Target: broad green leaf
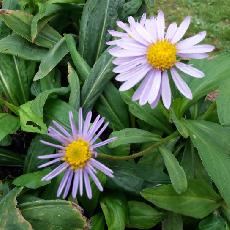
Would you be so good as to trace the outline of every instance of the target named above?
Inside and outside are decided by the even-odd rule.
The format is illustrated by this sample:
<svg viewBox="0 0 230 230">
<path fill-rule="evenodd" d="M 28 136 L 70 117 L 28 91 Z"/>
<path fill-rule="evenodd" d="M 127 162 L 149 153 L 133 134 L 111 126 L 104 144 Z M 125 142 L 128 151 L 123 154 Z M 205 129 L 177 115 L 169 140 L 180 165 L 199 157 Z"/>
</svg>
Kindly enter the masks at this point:
<svg viewBox="0 0 230 230">
<path fill-rule="evenodd" d="M 190 62 L 190 64 L 192 64 L 197 68 L 201 70 L 205 73 L 205 77 L 202 79 L 191 78 L 187 78 L 189 86 L 191 89 L 193 96 L 193 100 L 183 99 L 183 100 L 180 106 L 181 106 L 181 114 L 192 104 L 198 100 L 202 97 L 207 95 L 207 94 L 213 90 L 217 89 L 223 82 L 225 80 L 229 77 L 230 65 L 230 55 L 226 54 L 227 55 L 220 55 L 215 57 L 208 60 L 207 59 L 203 60 L 195 60 Z"/>
<path fill-rule="evenodd" d="M 28 101 L 30 96 L 30 86 L 35 70 L 35 63 L 30 61 L 26 61 L 15 56 L 8 55 L 4 54 L 0 54 L 0 88 L 3 94 L 7 99 L 7 101 L 15 105 L 19 105 L 24 103 Z"/>
<path fill-rule="evenodd" d="M 28 202 L 18 205 L 21 211 L 26 220 L 30 222 L 34 230 L 38 230 L 45 229 L 54 230 L 58 229 L 62 230 L 66 229 L 70 230 L 87 229 L 87 225 L 86 218 L 82 215 L 79 207 L 77 204 L 62 200 L 39 200 L 34 202 Z"/>
<path fill-rule="evenodd" d="M 210 122 L 204 121 L 184 121 L 185 124 L 189 131 L 189 134 L 195 147 L 197 148 L 199 155 L 206 170 L 213 181 L 216 185 L 225 201 L 230 205 L 230 166 L 230 144 L 229 140 L 230 134 L 230 129 L 222 127 L 218 124 Z"/>
<path fill-rule="evenodd" d="M 9 186 L 7 182 L 3 183 L 4 182 L 0 181 L 0 202 L 4 196 L 8 194 L 10 190 Z"/>
<path fill-rule="evenodd" d="M 176 192 L 180 194 L 186 191 L 187 187 L 187 182 L 186 175 L 183 168 L 180 165 L 176 158 L 169 149 L 168 149 L 164 147 L 160 147 L 159 149 L 162 156 L 170 178 L 172 185 Z"/>
<path fill-rule="evenodd" d="M 18 35 L 14 34 L 12 34 L 0 40 L 0 53 L 2 53 L 14 55 L 22 58 L 27 60 L 40 61 L 46 55 L 47 51 L 46 49 L 39 47 L 30 43 L 29 42 Z"/>
<path fill-rule="evenodd" d="M 228 79 L 222 84 L 221 85 L 219 89 L 219 94 L 216 101 L 217 106 L 217 110 L 220 123 L 223 125 L 228 126 L 230 125 L 230 115 L 229 117 L 230 111 L 230 106 L 229 104 L 230 94 L 229 90 L 230 86 L 230 80 Z"/>
<path fill-rule="evenodd" d="M 145 199 L 151 202 L 155 205 L 163 209 L 184 215 L 189 216 L 196 218 L 203 218 L 208 215 L 216 209 L 221 205 L 221 199 L 209 185 L 202 181 L 197 181 L 189 181 L 188 188 L 184 193 L 180 194 L 176 193 L 171 185 L 163 185 L 156 187 L 144 189 L 141 194 Z"/>
<path fill-rule="evenodd" d="M 122 9 L 120 14 L 119 12 L 119 18 L 124 19 L 125 19 L 129 16 L 131 15 L 135 15 L 140 8 L 142 4 L 142 0 L 130 0 L 124 3 Z"/>
<path fill-rule="evenodd" d="M 13 184 L 19 187 L 24 187 L 32 189 L 36 189 L 46 185 L 50 183 L 50 181 L 42 181 L 41 179 L 51 171 L 50 169 L 46 168 L 45 169 L 35 172 L 24 174 L 20 176 L 15 179 L 14 178 Z"/>
<path fill-rule="evenodd" d="M 17 117 L 10 115 L 12 114 L 4 113 L 0 113 L 0 128 L 1 126 L 0 133 L 0 140 L 1 140 L 9 134 L 13 134 L 18 130 L 19 126 L 19 121 Z"/>
<path fill-rule="evenodd" d="M 141 106 L 140 106 L 138 102 L 136 102 L 132 101 L 132 99 L 133 91 L 131 90 L 121 94 L 122 98 L 129 108 L 129 110 L 133 115 L 134 116 L 145 122 L 153 127 L 166 132 L 167 133 L 171 133 L 170 125 L 168 121 L 166 120 L 164 116 L 159 109 L 159 107 L 158 107 L 153 110 L 149 105 Z"/>
<path fill-rule="evenodd" d="M 33 17 L 32 15 L 22 11 L 4 10 L 0 10 L 0 17 L 10 29 L 11 29 L 17 34 L 29 41 L 32 42 L 31 33 L 31 24 Z M 61 39 L 61 35 L 55 30 L 51 27 L 47 25 L 45 25 L 43 29 L 42 29 L 37 37 L 33 42 L 37 45 L 47 48 L 51 48 L 52 47 Z"/>
<path fill-rule="evenodd" d="M 1 148 L 0 149 L 0 166 L 23 166 L 24 162 L 24 156 L 18 154 L 8 150 Z"/>
<path fill-rule="evenodd" d="M 150 229 L 152 228 L 161 221 L 164 215 L 162 212 L 160 212 L 143 202 L 135 201 L 129 201 L 128 204 L 128 215 L 126 225 L 126 227 L 130 228 L 143 229 Z"/>
<path fill-rule="evenodd" d="M 106 195 L 100 200 L 101 207 L 105 217 L 107 228 L 108 226 L 108 230 L 115 230 L 120 229 L 118 230 L 123 230 L 125 229 L 125 225 L 127 213 L 127 202 L 125 197 L 121 194 L 108 194 L 110 195 Z"/>
<path fill-rule="evenodd" d="M 3 0 L 2 3 L 2 9 L 11 9 L 15 10 L 19 8 L 19 5 L 17 0 Z"/>
<path fill-rule="evenodd" d="M 69 3 L 82 4 L 86 2 L 83 0 L 48 0 L 48 3 L 53 4 L 67 4 Z"/>
<path fill-rule="evenodd" d="M 127 128 L 119 131 L 115 131 L 109 136 L 112 137 L 117 137 L 117 139 L 111 143 L 109 145 L 110 148 L 114 148 L 118 146 L 127 144 L 136 143 L 155 142 L 160 140 L 160 136 L 144 130 L 135 128 Z"/>
<path fill-rule="evenodd" d="M 57 42 L 48 52 L 45 57 L 41 60 L 41 65 L 40 63 L 39 69 L 34 78 L 34 81 L 44 78 L 64 57 L 68 52 L 68 51 L 66 43 L 65 38 L 63 38 Z"/>
<path fill-rule="evenodd" d="M 29 132 L 34 132 L 38 133 L 45 134 L 47 130 L 47 128 L 44 122 L 43 121 L 43 108 L 48 98 L 54 94 L 58 94 L 62 95 L 67 93 L 70 89 L 63 87 L 61 88 L 53 89 L 45 91 L 41 93 L 32 101 L 30 101 L 25 104 L 20 106 L 19 113 L 21 125 L 22 130 Z"/>
<path fill-rule="evenodd" d="M 112 169 L 114 173 L 114 177 L 112 178 L 107 178 L 107 181 L 106 186 L 112 189 L 121 189 L 130 192 L 137 193 L 137 194 L 143 189 L 147 187 L 154 186 L 160 184 L 165 184 L 170 182 L 168 176 L 160 169 L 151 165 L 143 164 L 136 164 L 135 162 L 131 161 L 114 161 L 110 162 L 106 161 L 107 166 Z M 155 154 L 157 153 L 152 153 Z"/>
<path fill-rule="evenodd" d="M 228 230 L 229 228 L 228 229 L 228 224 L 221 216 L 213 215 L 211 216 L 210 216 L 204 219 L 199 223 L 199 227 L 197 228 L 200 230 Z"/>
<path fill-rule="evenodd" d="M 30 223 L 25 220 L 20 211 L 17 207 L 16 209 L 17 203 L 16 198 L 20 193 L 22 190 L 22 188 L 15 188 L 12 190 L 5 196 L 3 198 L 0 202 L 0 229 L 9 230 L 13 229 L 22 230 L 32 230 L 32 227 Z"/>
<path fill-rule="evenodd" d="M 102 1 L 98 0 L 88 0 L 85 5 L 83 11 L 81 20 L 80 31 L 79 43 L 80 49 L 80 53 L 82 56 L 90 66 L 93 66 L 96 60 L 100 57 L 101 53 L 105 50 L 106 42 L 112 37 L 108 34 L 107 30 L 113 28 L 118 17 L 118 11 L 124 2 L 124 0 L 106 0 Z"/>
<path fill-rule="evenodd" d="M 109 125 L 112 129 L 116 130 L 120 130 L 129 127 L 129 117 L 128 110 L 126 105 L 121 98 L 120 94 L 116 87 L 111 83 L 109 82 L 106 87 L 103 93 L 100 97 L 95 106 L 96 106 L 97 111 L 103 116 L 110 122 Z"/>
<path fill-rule="evenodd" d="M 91 225 L 90 230 L 104 230 L 105 228 L 105 223 L 104 216 L 100 213 L 95 215 L 91 218 L 90 222 L 91 220 Z"/>
<path fill-rule="evenodd" d="M 44 112 L 45 110 L 44 115 L 48 121 L 56 120 L 54 121 L 56 121 L 63 126 L 69 131 L 71 130 L 70 124 L 69 121 L 69 112 L 72 111 L 76 122 L 77 118 L 76 120 L 78 112 L 71 106 L 67 103 L 61 100 L 55 99 L 49 99 L 46 104 L 45 107 Z"/>
<path fill-rule="evenodd" d="M 51 154 L 53 153 L 55 149 L 53 147 L 45 145 L 39 141 L 42 139 L 44 140 L 48 140 L 44 137 L 40 135 L 37 135 L 31 142 L 27 152 L 24 167 L 24 173 L 27 173 L 36 171 L 39 169 L 37 168 L 40 164 L 44 163 L 44 160 L 42 160 L 38 159 L 38 156 L 42 155 Z"/>
<path fill-rule="evenodd" d="M 7 135 L 7 136 L 3 138 L 0 142 L 0 146 L 5 146 L 3 147 L 11 145 L 12 141 L 12 137 L 9 135 Z"/>
<path fill-rule="evenodd" d="M 162 230 L 181 230 L 185 229 L 183 227 L 183 220 L 181 216 L 182 215 L 180 215 L 173 213 L 169 213 L 167 217 L 162 223 Z"/>
<path fill-rule="evenodd" d="M 70 87 L 70 89 L 69 104 L 77 110 L 80 108 L 80 84 L 79 79 L 77 74 L 70 64 L 68 66 L 68 80 Z"/>
<path fill-rule="evenodd" d="M 113 69 L 112 58 L 112 57 L 106 50 L 101 57 L 97 60 L 83 86 L 82 89 L 81 97 L 82 101 L 82 106 L 86 111 L 90 110 L 93 106 L 98 97 L 99 97 L 105 88 L 108 82 L 113 76 L 112 67 Z"/>
</svg>

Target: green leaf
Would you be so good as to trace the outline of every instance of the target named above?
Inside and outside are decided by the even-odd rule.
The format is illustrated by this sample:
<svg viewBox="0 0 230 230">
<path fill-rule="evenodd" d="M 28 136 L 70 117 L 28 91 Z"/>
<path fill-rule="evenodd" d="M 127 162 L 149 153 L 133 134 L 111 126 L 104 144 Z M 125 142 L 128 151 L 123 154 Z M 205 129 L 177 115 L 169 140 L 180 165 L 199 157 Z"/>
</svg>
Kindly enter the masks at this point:
<svg viewBox="0 0 230 230">
<path fill-rule="evenodd" d="M 143 164 L 137 164 L 133 161 L 120 161 L 122 162 L 114 161 L 110 162 L 106 161 L 107 166 L 112 169 L 114 173 L 114 177 L 112 178 L 107 178 L 107 181 L 106 186 L 112 189 L 116 189 L 120 190 L 121 189 L 126 191 L 135 193 L 139 194 L 139 193 L 143 188 L 151 186 L 155 186 L 155 185 L 168 183 L 170 182 L 168 176 L 165 174 L 163 172 L 159 167 L 154 167 L 150 164 L 151 165 Z"/>
<path fill-rule="evenodd" d="M 151 142 L 155 142 L 160 140 L 160 136 L 144 130 L 135 128 L 127 128 L 119 131 L 115 131 L 109 136 L 112 137 L 117 137 L 117 139 L 111 143 L 109 145 L 110 148 L 114 148 L 118 146 L 127 144 L 136 143 L 142 143 Z"/>
<path fill-rule="evenodd" d="M 113 69 L 112 59 L 113 59 L 111 55 L 106 51 L 105 51 L 102 56 L 98 59 L 91 71 L 82 88 L 81 99 L 82 97 L 82 107 L 87 111 L 91 109 L 98 97 L 99 97 L 106 86 L 108 82 L 113 76 L 112 67 Z"/>
<path fill-rule="evenodd" d="M 53 89 L 45 91 L 41 93 L 32 101 L 30 101 L 25 104 L 20 106 L 19 113 L 22 130 L 29 132 L 34 132 L 38 133 L 45 134 L 47 130 L 47 128 L 43 121 L 43 108 L 48 98 L 54 94 L 58 94 L 62 95 L 67 93 L 70 89 L 63 87 L 61 88 Z"/>
<path fill-rule="evenodd" d="M 42 155 L 51 154 L 54 152 L 55 148 L 45 145 L 40 142 L 41 139 L 45 140 L 47 139 L 43 137 L 45 136 L 37 135 L 31 142 L 27 152 L 24 167 L 24 173 L 27 173 L 36 171 L 39 169 L 37 168 L 40 164 L 44 163 L 44 160 L 42 160 L 38 159 L 38 156 Z"/>
<path fill-rule="evenodd" d="M 175 156 L 173 155 L 171 151 L 164 147 L 160 147 L 159 149 L 162 156 L 164 160 L 165 165 L 169 174 L 170 179 L 173 187 L 178 194 L 180 194 L 186 191 L 187 187 L 187 182 L 186 175 L 183 169 L 180 165 Z"/>
<path fill-rule="evenodd" d="M 31 34 L 31 25 L 33 17 L 33 16 L 23 11 L 4 10 L 0 10 L 0 17 L 10 29 L 11 29 L 17 34 L 29 41 L 35 43 L 35 44 L 46 48 L 50 48 L 54 46 L 61 38 L 61 36 L 58 32 L 48 25 L 45 25 L 37 37 L 34 41 L 32 41 Z"/>
<path fill-rule="evenodd" d="M 129 110 L 133 115 L 134 116 L 145 122 L 153 127 L 166 132 L 166 133 L 170 133 L 170 125 L 168 121 L 166 120 L 161 112 L 158 107 L 153 110 L 149 105 L 141 106 L 140 106 L 138 102 L 136 102 L 132 101 L 132 99 L 133 91 L 131 90 L 121 94 L 122 98 L 129 108 Z"/>
<path fill-rule="evenodd" d="M 103 197 L 100 202 L 102 210 L 104 214 L 106 222 L 106 224 L 108 228 L 108 230 L 115 230 L 120 229 L 118 230 L 123 230 L 125 229 L 125 225 L 127 212 L 127 205 L 126 198 L 121 194 L 110 194 Z"/>
<path fill-rule="evenodd" d="M 30 94 L 30 86 L 35 70 L 35 63 L 30 61 L 26 61 L 15 56 L 0 54 L 0 87 L 3 94 L 6 98 L 7 98 L 8 102 L 12 103 L 15 105 L 19 105 L 24 103 L 29 100 Z"/>
<path fill-rule="evenodd" d="M 1 148 L 0 149 L 0 166 L 23 166 L 24 162 L 24 157 L 21 155 L 15 153 L 11 151 Z"/>
<path fill-rule="evenodd" d="M 41 60 L 41 65 L 40 63 L 39 69 L 34 78 L 34 81 L 44 78 L 64 57 L 69 51 L 68 51 L 66 43 L 65 38 L 63 38 L 57 42 L 48 52 L 45 57 Z"/>
<path fill-rule="evenodd" d="M 48 229 L 50 230 L 63 229 L 74 230 L 87 229 L 87 224 L 86 219 L 81 213 L 79 206 L 74 203 L 62 200 L 40 200 L 33 202 L 28 202 L 24 203 L 19 206 L 23 215 L 31 224 L 34 230 Z"/>
<path fill-rule="evenodd" d="M 124 19 L 126 19 L 128 16 L 135 15 L 140 8 L 142 4 L 142 0 L 130 0 L 124 3 L 122 9 L 120 14 L 119 12 L 119 18 Z"/>
<path fill-rule="evenodd" d="M 228 225 L 226 221 L 220 216 L 219 216 L 214 215 L 210 216 L 204 219 L 199 223 L 199 228 L 197 229 L 202 230 L 226 230 L 228 229 Z"/>
<path fill-rule="evenodd" d="M 197 181 L 193 180 L 195 181 L 190 181 L 188 185 L 188 189 L 184 193 L 180 194 L 176 193 L 171 185 L 164 185 L 152 188 L 148 188 L 143 190 L 141 194 L 145 199 L 151 202 L 155 205 L 161 208 L 177 213 L 184 215 L 189 216 L 196 218 L 203 218 L 208 215 L 220 206 L 220 198 L 209 185 L 201 181 Z"/>
<path fill-rule="evenodd" d="M 203 79 L 187 78 L 189 82 L 189 86 L 191 89 L 193 95 L 193 99 L 189 100 L 184 98 L 181 104 L 180 103 L 181 114 L 192 104 L 197 101 L 202 97 L 207 95 L 210 92 L 218 88 L 223 82 L 223 81 L 229 77 L 230 65 L 230 55 L 226 54 L 228 55 L 220 55 L 208 60 L 207 59 L 203 60 L 195 60 L 191 62 L 190 63 L 205 73 L 205 77 Z"/>
<path fill-rule="evenodd" d="M 101 53 L 105 50 L 106 42 L 112 37 L 108 34 L 107 30 L 113 28 L 118 17 L 118 10 L 124 2 L 124 0 L 104 0 L 103 2 L 99 0 L 88 0 L 85 5 L 83 11 L 81 20 L 79 41 L 80 53 L 82 56 L 90 66 L 93 66 L 94 62 L 99 58 Z"/>
<path fill-rule="evenodd" d="M 198 150 L 199 155 L 206 170 L 213 181 L 216 185 L 228 205 L 230 205 L 230 196 L 229 198 L 230 190 L 230 145 L 229 141 L 230 133 L 230 129 L 222 127 L 215 123 L 204 121 L 184 121 L 185 124 L 189 131 L 190 136 L 194 145 Z"/>
<path fill-rule="evenodd" d="M 164 216 L 162 212 L 160 212 L 143 202 L 135 201 L 129 201 L 128 204 L 128 215 L 127 220 L 126 227 L 130 228 L 145 229 L 150 229 L 152 228 L 162 220 L 163 216 Z"/>
<path fill-rule="evenodd" d="M 109 125 L 112 129 L 116 130 L 120 130 L 129 127 L 129 117 L 128 110 L 126 105 L 121 98 L 120 94 L 116 87 L 110 82 L 109 82 L 106 87 L 103 93 L 95 105 L 98 112 L 103 116 L 110 122 Z"/>
<path fill-rule="evenodd" d="M 222 125 L 229 126 L 230 124 L 230 115 L 229 117 L 230 111 L 230 104 L 229 106 L 230 93 L 228 89 L 230 88 L 230 80 L 226 80 L 223 84 L 222 83 L 219 89 L 219 94 L 216 101 L 217 109 L 219 120 Z"/>
<path fill-rule="evenodd" d="M 1 126 L 0 133 L 0 140 L 1 140 L 9 134 L 13 134 L 18 130 L 19 126 L 19 122 L 18 118 L 7 113 L 0 113 L 0 128 Z"/>
<path fill-rule="evenodd" d="M 16 198 L 20 193 L 22 190 L 22 188 L 15 188 L 9 192 L 6 196 L 4 196 L 0 203 L 0 229 L 9 230 L 13 229 L 22 230 L 32 230 L 32 227 L 29 222 L 26 221 L 18 208 L 16 208 L 17 203 Z"/>
<path fill-rule="evenodd" d="M 30 43 L 29 42 L 18 35 L 14 34 L 12 34 L 0 40 L 0 53 L 2 53 L 14 55 L 22 58 L 28 60 L 39 61 L 46 55 L 47 51 L 46 49 L 42 48 L 40 48 Z"/>
<path fill-rule="evenodd" d="M 105 228 L 105 223 L 104 216 L 100 213 L 95 215 L 91 218 L 91 221 L 90 219 L 91 225 L 90 230 L 104 230 Z"/>
<path fill-rule="evenodd" d="M 79 79 L 77 74 L 70 64 L 68 64 L 68 80 L 70 87 L 71 91 L 70 92 L 69 100 L 69 104 L 77 110 L 80 108 L 80 84 Z"/>
<path fill-rule="evenodd" d="M 169 213 L 169 214 L 165 220 L 163 221 L 162 226 L 162 230 L 181 230 L 185 229 L 183 227 L 183 220 L 181 216 L 182 215 L 180 215 L 173 213 Z"/>
<path fill-rule="evenodd" d="M 15 179 L 14 178 L 13 184 L 19 187 L 24 187 L 32 189 L 36 189 L 46 185 L 50 183 L 50 181 L 42 181 L 41 179 L 51 171 L 51 170 L 47 168 L 36 172 L 35 172 L 24 174 L 20 176 Z"/>
</svg>

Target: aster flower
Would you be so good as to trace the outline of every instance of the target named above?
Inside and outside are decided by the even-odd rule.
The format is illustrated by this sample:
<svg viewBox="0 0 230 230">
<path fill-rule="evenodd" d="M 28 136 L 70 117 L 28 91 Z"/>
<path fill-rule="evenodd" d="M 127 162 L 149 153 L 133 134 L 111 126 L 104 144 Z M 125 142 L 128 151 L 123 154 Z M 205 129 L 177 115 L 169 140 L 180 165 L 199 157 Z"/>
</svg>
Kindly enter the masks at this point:
<svg viewBox="0 0 230 230">
<path fill-rule="evenodd" d="M 72 197 L 76 198 L 78 191 L 82 197 L 84 188 L 89 199 L 92 199 L 92 191 L 90 183 L 90 177 L 99 190 L 103 192 L 103 188 L 99 180 L 96 175 L 98 171 L 99 171 L 110 177 L 113 177 L 113 171 L 95 159 L 97 155 L 96 149 L 113 141 L 116 138 L 111 138 L 100 142 L 96 142 L 108 125 L 108 123 L 103 124 L 105 118 L 101 118 L 99 114 L 90 126 L 90 122 L 92 117 L 92 112 L 88 112 L 84 121 L 81 108 L 79 111 L 78 123 L 77 128 L 74 122 L 73 113 L 69 111 L 69 118 L 71 129 L 71 133 L 67 132 L 67 130 L 54 120 L 53 123 L 53 128 L 51 125 L 48 130 L 48 135 L 57 141 L 61 143 L 60 145 L 41 140 L 43 144 L 57 148 L 57 153 L 53 154 L 39 156 L 38 159 L 49 159 L 51 160 L 39 166 L 40 169 L 54 164 L 59 163 L 57 167 L 43 178 L 41 179 L 45 181 L 50 180 L 64 172 L 64 175 L 59 186 L 57 193 L 57 197 L 60 197 L 63 192 L 63 198 L 66 198 L 72 185 Z"/>
<path fill-rule="evenodd" d="M 201 32 L 187 39 L 181 40 L 188 28 L 190 23 L 190 17 L 186 17 L 178 27 L 176 23 L 170 24 L 165 32 L 165 21 L 163 12 L 159 11 L 158 15 L 147 20 L 145 13 L 139 22 L 135 21 L 133 17 L 128 18 L 128 24 L 118 21 L 117 24 L 124 32 L 109 30 L 110 35 L 119 39 L 108 42 L 107 44 L 115 47 L 109 49 L 109 53 L 116 58 L 112 61 L 116 66 L 113 71 L 118 74 L 115 79 L 124 83 L 120 86 L 120 91 L 125 91 L 130 89 L 140 82 L 141 83 L 133 95 L 133 100 L 139 100 L 140 106 L 149 103 L 154 109 L 161 97 L 165 107 L 169 108 L 171 104 L 171 92 L 169 80 L 169 72 L 178 90 L 188 99 L 192 99 L 192 93 L 189 87 L 180 76 L 179 71 L 196 78 L 200 78 L 204 77 L 204 73 L 191 65 L 183 63 L 181 59 L 202 59 L 208 57 L 207 53 L 213 51 L 214 46 L 205 44 L 197 45 L 206 37 L 206 32 Z"/>
</svg>

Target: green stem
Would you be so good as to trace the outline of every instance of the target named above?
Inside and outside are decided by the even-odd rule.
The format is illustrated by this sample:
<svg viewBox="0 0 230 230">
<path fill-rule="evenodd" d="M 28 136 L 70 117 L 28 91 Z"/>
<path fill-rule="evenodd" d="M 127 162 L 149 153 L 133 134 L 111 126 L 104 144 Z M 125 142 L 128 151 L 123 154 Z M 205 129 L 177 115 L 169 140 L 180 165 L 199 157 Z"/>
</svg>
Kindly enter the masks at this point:
<svg viewBox="0 0 230 230">
<path fill-rule="evenodd" d="M 205 113 L 197 119 L 201 120 L 206 120 L 213 112 L 216 108 L 216 104 L 214 101 L 209 107 Z"/>
<path fill-rule="evenodd" d="M 82 81 L 85 81 L 87 78 L 91 70 L 90 66 L 88 65 L 79 53 L 76 48 L 76 44 L 73 36 L 69 34 L 66 34 L 65 37 L 67 45 L 68 48 L 72 58 L 73 62 Z"/>
<path fill-rule="evenodd" d="M 180 132 L 176 131 L 175 132 L 171 134 L 165 138 L 161 139 L 159 142 L 155 143 L 142 151 L 133 154 L 128 156 L 113 156 L 101 153 L 97 155 L 100 158 L 112 160 L 127 160 L 134 159 L 138 157 L 140 157 L 146 155 L 151 152 L 151 151 L 168 142 L 172 139 L 173 139 L 179 135 L 179 133 Z"/>
</svg>

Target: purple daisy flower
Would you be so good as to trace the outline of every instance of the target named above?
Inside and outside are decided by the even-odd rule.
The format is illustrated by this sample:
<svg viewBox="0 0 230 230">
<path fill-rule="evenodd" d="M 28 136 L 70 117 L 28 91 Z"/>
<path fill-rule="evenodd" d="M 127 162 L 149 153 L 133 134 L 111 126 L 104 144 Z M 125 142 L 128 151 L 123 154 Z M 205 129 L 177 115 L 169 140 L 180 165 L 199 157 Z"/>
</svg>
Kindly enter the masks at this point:
<svg viewBox="0 0 230 230">
<path fill-rule="evenodd" d="M 78 191 L 82 197 L 84 188 L 85 186 L 86 194 L 90 200 L 92 197 L 92 191 L 90 183 L 90 177 L 99 190 L 103 192 L 103 188 L 99 180 L 96 175 L 98 170 L 110 177 L 113 177 L 113 171 L 95 159 L 97 155 L 96 149 L 109 143 L 115 140 L 117 138 L 111 138 L 100 142 L 96 142 L 108 125 L 108 123 L 103 124 L 105 119 L 98 115 L 91 126 L 90 123 L 92 116 L 92 112 L 88 112 L 85 121 L 83 118 L 82 109 L 79 109 L 78 126 L 75 125 L 72 112 L 69 112 L 69 119 L 72 133 L 70 133 L 63 127 L 55 121 L 53 121 L 53 128 L 51 125 L 48 130 L 48 135 L 57 141 L 61 143 L 60 145 L 41 140 L 43 144 L 54 147 L 58 149 L 57 153 L 48 155 L 39 156 L 38 159 L 53 159 L 39 166 L 40 169 L 57 163 L 61 163 L 55 169 L 41 179 L 47 181 L 52 179 L 60 174 L 60 173 L 65 172 L 58 189 L 57 193 L 57 197 L 60 197 L 62 193 L 64 198 L 66 198 L 72 185 L 72 197 L 76 198 Z"/>
<path fill-rule="evenodd" d="M 171 23 L 165 33 L 165 21 L 163 12 L 160 10 L 156 18 L 152 17 L 146 20 L 146 14 L 144 14 L 139 22 L 135 21 L 133 17 L 128 18 L 128 24 L 118 21 L 117 24 L 124 32 L 120 32 L 113 30 L 107 31 L 114 37 L 119 39 L 108 42 L 107 45 L 115 46 L 108 51 L 115 58 L 113 62 L 116 66 L 113 71 L 118 74 L 115 79 L 124 83 L 120 86 L 120 91 L 125 91 L 130 89 L 140 82 L 140 86 L 135 92 L 133 96 L 133 100 L 139 100 L 140 106 L 148 103 L 154 108 L 158 103 L 161 97 L 164 105 L 168 109 L 171 104 L 171 92 L 168 73 L 170 73 L 177 88 L 187 99 L 192 99 L 192 93 L 189 87 L 180 76 L 178 70 L 198 79 L 204 77 L 204 73 L 191 65 L 181 62 L 181 59 L 201 59 L 209 57 L 207 53 L 214 50 L 214 46 L 205 44 L 201 45 L 196 45 L 205 38 L 207 32 L 201 32 L 187 39 L 181 40 L 188 28 L 190 23 L 190 17 L 186 17 L 178 27 L 176 23 Z"/>
</svg>

